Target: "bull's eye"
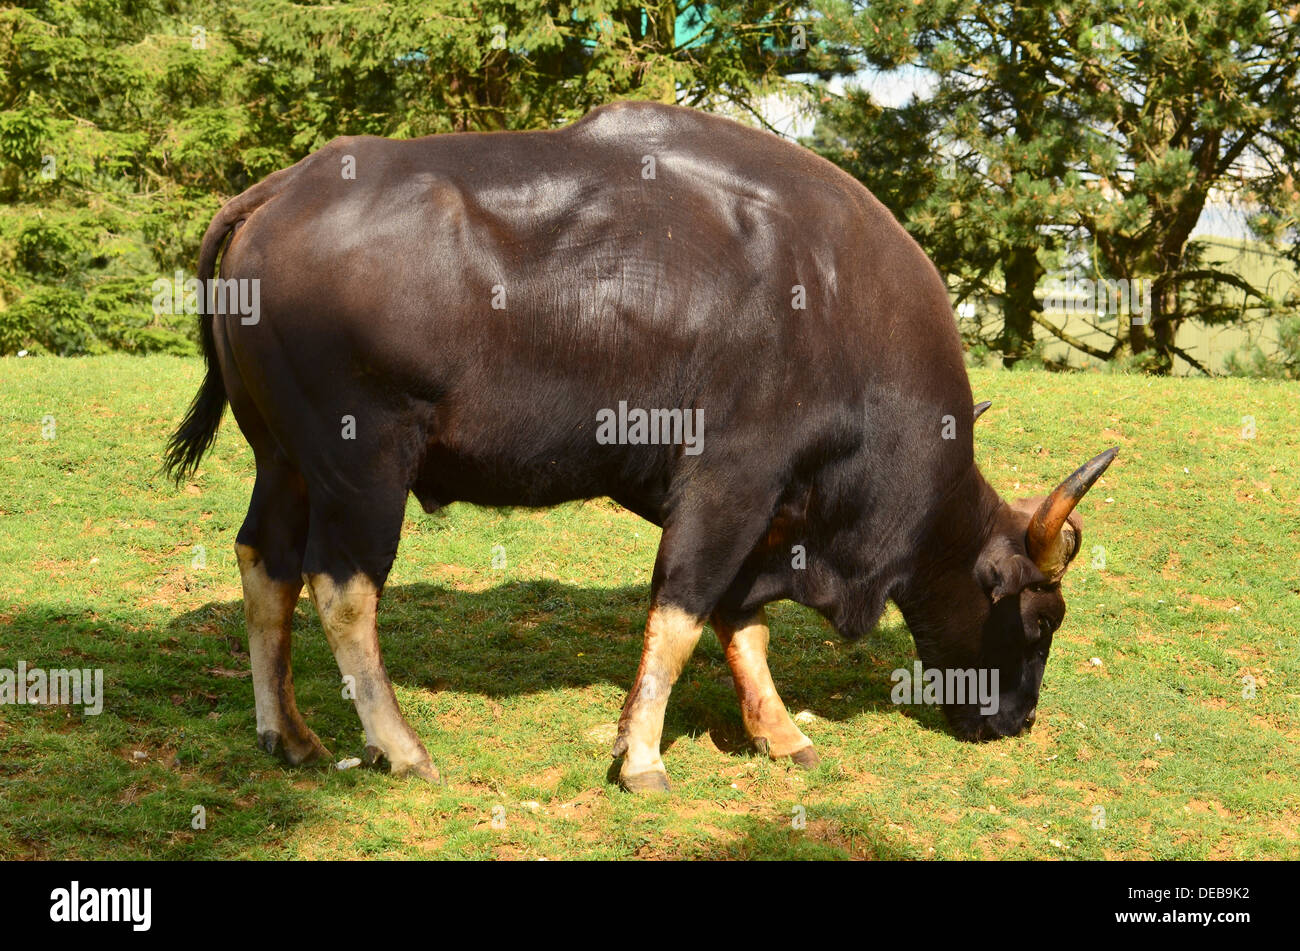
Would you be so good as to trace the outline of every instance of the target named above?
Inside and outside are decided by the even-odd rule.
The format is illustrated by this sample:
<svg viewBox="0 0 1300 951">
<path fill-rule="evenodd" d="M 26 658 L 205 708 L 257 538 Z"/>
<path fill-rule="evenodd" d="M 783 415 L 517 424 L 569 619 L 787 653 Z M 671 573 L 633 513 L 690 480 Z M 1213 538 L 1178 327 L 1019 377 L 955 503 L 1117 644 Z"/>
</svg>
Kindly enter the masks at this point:
<svg viewBox="0 0 1300 951">
<path fill-rule="evenodd" d="M 1043 638 L 1051 634 L 1053 630 L 1053 626 L 1051 620 L 1047 617 L 1040 617 L 1037 621 L 1037 631 L 1027 638 L 1030 643 L 1036 643 Z"/>
</svg>

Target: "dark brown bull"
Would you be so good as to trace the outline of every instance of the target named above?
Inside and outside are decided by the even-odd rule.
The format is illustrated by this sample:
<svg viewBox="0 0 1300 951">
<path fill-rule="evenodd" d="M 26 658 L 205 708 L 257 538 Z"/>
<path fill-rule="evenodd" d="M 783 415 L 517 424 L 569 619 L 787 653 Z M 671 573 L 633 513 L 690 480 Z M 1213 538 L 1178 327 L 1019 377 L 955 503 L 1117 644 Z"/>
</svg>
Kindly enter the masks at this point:
<svg viewBox="0 0 1300 951">
<path fill-rule="evenodd" d="M 238 541 L 261 746 L 295 763 L 326 753 L 295 707 L 289 660 L 292 611 L 305 582 L 343 675 L 352 678 L 370 760 L 436 780 L 430 756 L 400 713 L 379 653 L 375 608 L 395 554 L 408 492 L 431 511 L 450 502 L 537 506 L 607 495 L 662 528 L 641 665 L 627 697 L 615 746 L 622 784 L 636 791 L 668 788 L 659 748 L 667 695 L 710 618 L 732 669 L 746 727 L 761 749 L 806 765 L 817 762 L 811 742 L 791 721 L 768 674 L 765 604 L 786 597 L 819 610 L 849 639 L 871 630 L 889 598 L 899 604 L 927 667 L 997 670 L 1001 684 L 996 713 L 952 700 L 944 708 L 961 737 L 1014 735 L 1033 722 L 1047 650 L 1065 611 L 1059 579 L 1081 544 L 1075 504 L 1114 456 L 1114 449 L 1089 462 L 1042 503 L 1007 505 L 973 463 L 971 394 L 945 285 L 921 250 L 861 184 L 811 153 L 760 131 L 688 109 L 630 102 L 604 107 L 561 131 L 445 135 L 409 141 L 341 138 L 227 203 L 203 239 L 198 276 L 210 282 L 222 246 L 221 278 L 259 287 L 260 311 L 202 317 L 208 376 L 168 450 L 175 476 L 190 474 L 214 437 L 227 399 L 256 459 L 256 483 Z M 662 439 L 609 425 L 628 408 L 655 411 Z"/>
</svg>

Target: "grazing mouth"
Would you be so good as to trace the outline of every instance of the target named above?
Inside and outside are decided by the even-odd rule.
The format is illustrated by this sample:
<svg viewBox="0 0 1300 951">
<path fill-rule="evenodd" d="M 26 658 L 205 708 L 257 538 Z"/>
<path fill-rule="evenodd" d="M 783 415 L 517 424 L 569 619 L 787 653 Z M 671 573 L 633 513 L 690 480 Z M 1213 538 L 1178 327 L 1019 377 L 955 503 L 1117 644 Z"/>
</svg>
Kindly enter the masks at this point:
<svg viewBox="0 0 1300 951">
<path fill-rule="evenodd" d="M 1031 732 L 1036 719 L 1036 706 L 1021 719 L 1018 726 L 1012 727 L 995 722 L 1000 718 L 996 716 L 966 718 L 958 720 L 950 719 L 951 730 L 957 738 L 967 742 L 982 743 L 1004 738 L 1018 736 Z"/>
<path fill-rule="evenodd" d="M 957 738 L 965 742 L 982 743 L 1004 738 L 1005 734 L 1001 733 L 994 729 L 988 721 L 983 720 L 972 722 L 952 725 L 952 731 Z"/>
</svg>

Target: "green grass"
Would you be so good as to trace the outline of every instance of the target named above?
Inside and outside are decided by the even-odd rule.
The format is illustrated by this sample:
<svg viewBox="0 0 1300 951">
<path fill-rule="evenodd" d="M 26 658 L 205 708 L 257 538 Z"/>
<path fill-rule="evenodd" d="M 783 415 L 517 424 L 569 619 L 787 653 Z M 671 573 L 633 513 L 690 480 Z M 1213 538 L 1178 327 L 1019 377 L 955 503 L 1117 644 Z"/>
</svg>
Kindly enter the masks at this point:
<svg viewBox="0 0 1300 951">
<path fill-rule="evenodd" d="M 976 429 L 982 470 L 1003 494 L 1040 493 L 1094 452 L 1118 443 L 1121 457 L 1083 504 L 1086 550 L 1064 582 L 1070 610 L 1051 657 L 1034 733 L 978 747 L 953 740 L 936 710 L 891 705 L 889 671 L 912 662 L 911 640 L 895 611 L 861 644 L 844 644 L 817 615 L 788 603 L 772 606 L 772 670 L 789 708 L 816 715 L 804 728 L 825 759 L 811 774 L 765 760 L 748 749 L 717 642 L 707 633 L 668 705 L 664 756 L 675 792 L 649 801 L 621 794 L 605 780 L 612 729 L 637 662 L 657 530 L 606 501 L 511 513 L 457 506 L 430 518 L 413 505 L 379 619 L 388 667 L 404 710 L 448 781 L 441 789 L 368 771 L 284 767 L 258 752 L 233 543 L 253 480 L 252 455 L 229 420 L 192 486 L 176 491 L 156 472 L 161 447 L 198 383 L 199 361 L 167 358 L 0 359 L 0 666 L 103 667 L 105 711 L 96 717 L 62 707 L 0 706 L 0 856 L 57 858 L 654 857 L 799 858 L 1271 858 L 1300 856 L 1300 603 L 1300 384 L 975 371 L 975 396 L 995 401 Z M 300 602 L 294 660 L 300 709 L 337 758 L 361 755 L 362 735 L 309 601 Z M 190 828 L 196 805 L 206 809 L 207 829 Z M 1242 416 L 1254 416 L 1256 438 L 1242 438 Z M 1104 546 L 1105 570 L 1092 567 L 1093 545 Z M 45 414 L 55 417 L 55 439 L 42 438 Z M 1242 697 L 1245 674 L 1258 683 L 1254 699 Z M 495 545 L 505 548 L 506 567 L 491 567 Z M 194 568 L 195 545 L 205 546 L 207 567 Z"/>
</svg>

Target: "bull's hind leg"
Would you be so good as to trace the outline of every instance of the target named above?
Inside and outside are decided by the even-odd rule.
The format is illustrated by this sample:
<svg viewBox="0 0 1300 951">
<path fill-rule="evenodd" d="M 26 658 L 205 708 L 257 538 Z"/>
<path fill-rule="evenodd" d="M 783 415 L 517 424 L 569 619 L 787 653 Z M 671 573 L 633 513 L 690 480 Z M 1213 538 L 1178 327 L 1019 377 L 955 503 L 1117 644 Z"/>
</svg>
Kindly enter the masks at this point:
<svg viewBox="0 0 1300 951">
<path fill-rule="evenodd" d="M 711 620 L 731 670 L 746 730 L 758 749 L 775 759 L 789 757 L 798 765 L 808 768 L 815 766 L 819 760 L 812 743 L 794 724 L 776 690 L 767 663 L 769 632 L 765 611 L 760 609 L 744 621 L 735 622 L 716 612 Z"/>
<path fill-rule="evenodd" d="M 367 735 L 364 760 L 373 767 L 386 761 L 394 775 L 413 773 L 434 783 L 441 779 L 428 753 L 401 713 L 380 652 L 377 627 L 377 605 L 396 551 L 405 505 L 405 491 L 375 489 L 344 499 L 332 494 L 320 499 L 313 495 L 307 551 L 304 563 L 304 580 L 319 614 L 330 646 Z"/>
<path fill-rule="evenodd" d="M 235 545 L 241 576 L 255 699 L 258 742 L 262 749 L 295 765 L 320 757 L 329 758 L 329 753 L 303 719 L 296 705 L 291 666 L 291 630 L 293 616 L 302 586 L 301 567 L 307 532 L 307 501 L 301 479 L 284 465 L 259 459 L 258 472 L 249 511 Z"/>
</svg>

